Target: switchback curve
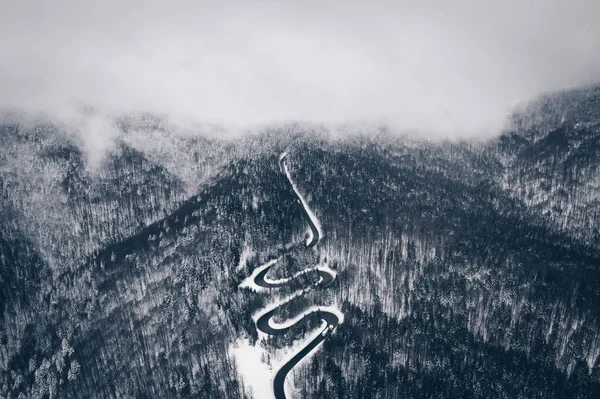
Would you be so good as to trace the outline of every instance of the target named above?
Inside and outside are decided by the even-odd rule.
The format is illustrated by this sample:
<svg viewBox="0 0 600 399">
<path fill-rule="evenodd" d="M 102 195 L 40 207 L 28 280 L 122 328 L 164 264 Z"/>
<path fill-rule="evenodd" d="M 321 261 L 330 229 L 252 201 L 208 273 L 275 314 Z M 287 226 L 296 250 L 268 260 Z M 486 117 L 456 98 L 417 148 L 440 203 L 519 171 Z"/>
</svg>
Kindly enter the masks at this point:
<svg viewBox="0 0 600 399">
<path fill-rule="evenodd" d="M 275 399 L 286 399 L 284 385 L 287 374 L 305 357 L 322 342 L 326 339 L 330 332 L 334 330 L 343 320 L 341 313 L 327 309 L 315 308 L 283 324 L 275 324 L 272 320 L 275 313 L 282 305 L 316 287 L 326 288 L 334 282 L 336 275 L 332 270 L 326 267 L 315 267 L 304 270 L 291 277 L 278 280 L 271 280 L 266 277 L 268 272 L 282 257 L 278 257 L 257 268 L 253 274 L 252 282 L 259 287 L 273 289 L 280 288 L 288 284 L 297 277 L 311 271 L 316 271 L 320 278 L 314 285 L 296 293 L 282 302 L 268 308 L 261 313 L 255 320 L 256 326 L 259 331 L 269 335 L 283 335 L 295 326 L 304 323 L 306 318 L 315 315 L 322 320 L 322 327 L 318 335 L 314 336 L 310 341 L 289 359 L 276 371 L 273 381 L 273 391 Z M 305 245 L 308 249 L 318 244 L 323 235 L 320 223 L 309 207 L 306 201 L 298 189 L 292 178 L 285 162 L 288 153 L 284 152 L 280 157 L 279 162 L 281 170 L 286 176 L 302 208 L 302 214 L 309 228 L 309 233 Z M 296 246 L 291 246 L 292 251 Z"/>
</svg>

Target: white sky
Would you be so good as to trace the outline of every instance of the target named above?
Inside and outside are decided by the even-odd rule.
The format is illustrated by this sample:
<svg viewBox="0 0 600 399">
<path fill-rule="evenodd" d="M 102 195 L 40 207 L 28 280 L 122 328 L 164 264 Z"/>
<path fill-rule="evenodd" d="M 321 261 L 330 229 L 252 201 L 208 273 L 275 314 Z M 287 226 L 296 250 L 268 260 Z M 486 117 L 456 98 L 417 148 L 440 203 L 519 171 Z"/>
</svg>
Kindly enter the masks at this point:
<svg viewBox="0 0 600 399">
<path fill-rule="evenodd" d="M 336 123 L 351 120 L 384 120 L 400 128 L 416 129 L 446 135 L 485 135 L 494 133 L 501 125 L 510 106 L 547 91 L 600 80 L 600 2 L 596 0 L 521 0 L 309 1 L 164 1 L 143 0 L 90 2 L 84 1 L 3 0 L 0 4 L 0 108 L 21 108 L 31 111 L 62 112 L 76 100 L 114 111 L 146 110 L 180 118 L 238 126 L 293 120 Z"/>
</svg>

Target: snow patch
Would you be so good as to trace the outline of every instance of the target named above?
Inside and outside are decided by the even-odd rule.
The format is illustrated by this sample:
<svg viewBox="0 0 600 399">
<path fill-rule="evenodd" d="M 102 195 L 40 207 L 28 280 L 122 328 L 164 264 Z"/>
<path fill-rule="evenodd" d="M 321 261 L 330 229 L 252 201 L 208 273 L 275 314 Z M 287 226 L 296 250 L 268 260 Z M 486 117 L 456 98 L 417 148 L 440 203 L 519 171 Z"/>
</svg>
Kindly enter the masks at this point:
<svg viewBox="0 0 600 399">
<path fill-rule="evenodd" d="M 275 369 L 277 371 L 284 365 L 290 361 L 295 355 L 297 353 L 309 343 L 316 339 L 320 334 L 324 334 L 328 327 L 327 322 L 323 321 L 320 327 L 313 333 L 308 336 L 308 338 L 295 340 L 289 350 L 286 350 L 286 353 Z M 289 378 L 290 375 L 293 376 L 294 370 L 298 370 L 299 368 L 313 357 L 321 345 L 322 343 L 314 348 L 302 358 L 294 368 L 290 372 L 284 383 L 284 389 L 286 397 L 290 398 L 293 397 L 298 397 L 299 392 L 295 392 L 291 382 L 294 378 Z M 343 320 L 343 315 L 337 309 L 330 307 L 322 307 L 321 310 L 326 310 L 336 314 L 340 320 L 339 324 L 341 324 Z M 276 372 L 272 374 L 275 375 Z"/>
<path fill-rule="evenodd" d="M 311 334 L 293 341 L 291 346 L 273 352 L 268 350 L 260 344 L 253 345 L 246 339 L 239 339 L 229 346 L 228 353 L 235 362 L 238 374 L 244 384 L 245 393 L 254 398 L 273 398 L 273 379 L 276 372 L 304 347 L 326 331 L 327 323 L 323 322 L 321 326 Z M 286 378 L 284 389 L 287 397 L 296 397 L 290 378 Z M 315 307 L 313 308 L 334 313 L 338 316 L 340 325 L 343 321 L 343 314 L 337 309 L 333 307 Z M 300 366 L 313 357 L 320 345 L 318 345 L 300 361 L 296 367 Z M 270 359 L 275 368 L 268 365 L 265 359 Z M 261 342 L 265 338 L 261 338 L 256 342 Z"/>
<path fill-rule="evenodd" d="M 297 196 L 312 222 L 315 226 L 318 232 L 319 236 L 317 239 L 317 243 L 323 236 L 322 228 L 320 222 L 316 216 L 310 208 L 307 202 L 300 192 L 298 188 L 293 180 L 285 162 L 282 162 L 283 170 L 294 191 Z M 314 239 L 313 234 L 311 229 L 309 227 L 309 235 L 307 238 L 306 244 L 309 245 L 312 241 Z M 287 155 L 287 151 L 282 153 L 280 157 L 280 162 Z"/>
<path fill-rule="evenodd" d="M 324 266 L 318 266 L 313 269 L 315 270 L 322 271 L 327 273 L 331 275 L 333 277 L 333 281 L 337 279 L 337 271 L 336 273 L 333 269 L 329 268 L 327 264 Z"/>
<path fill-rule="evenodd" d="M 279 257 L 274 259 L 270 260 L 263 264 L 257 267 L 253 270 L 252 274 L 239 284 L 239 287 L 245 287 L 250 289 L 256 292 L 263 292 L 267 291 L 266 288 L 258 286 L 255 282 L 255 279 L 259 273 L 277 263 L 282 257 Z"/>
<path fill-rule="evenodd" d="M 238 373 L 244 383 L 244 389 L 249 396 L 255 398 L 273 398 L 272 381 L 272 373 L 270 367 L 262 360 L 267 358 L 268 352 L 259 345 L 252 346 L 247 339 L 239 339 L 229 347 L 229 355 L 233 358 L 237 368 Z"/>
<path fill-rule="evenodd" d="M 329 312 L 335 314 L 339 320 L 339 324 L 343 323 L 343 315 L 337 308 L 330 306 L 324 306 L 326 307 L 318 306 L 312 306 L 304 311 L 304 312 L 291 319 L 289 319 L 282 323 L 273 322 L 273 318 L 269 320 L 269 326 L 274 329 L 281 329 L 290 327 L 302 319 L 309 314 L 314 313 L 318 311 L 325 312 Z M 262 312 L 263 314 L 267 312 Z M 327 324 L 325 321 L 325 325 Z"/>
<path fill-rule="evenodd" d="M 254 252 L 250 246 L 248 244 L 247 239 L 244 244 L 240 258 L 240 260 L 235 270 L 238 272 L 240 271 L 246 266 L 248 258 L 254 254 Z"/>
<path fill-rule="evenodd" d="M 314 267 L 310 268 L 307 268 L 295 273 L 291 277 L 287 277 L 279 279 L 273 280 L 268 277 L 269 276 L 265 276 L 264 280 L 266 283 L 275 285 L 279 284 L 283 284 L 289 282 L 302 275 L 309 273 L 309 272 L 319 270 L 329 272 L 329 269 L 328 269 L 321 267 Z M 320 283 L 322 279 L 320 279 L 318 283 Z M 333 273 L 329 273 L 332 274 L 333 276 Z"/>
</svg>

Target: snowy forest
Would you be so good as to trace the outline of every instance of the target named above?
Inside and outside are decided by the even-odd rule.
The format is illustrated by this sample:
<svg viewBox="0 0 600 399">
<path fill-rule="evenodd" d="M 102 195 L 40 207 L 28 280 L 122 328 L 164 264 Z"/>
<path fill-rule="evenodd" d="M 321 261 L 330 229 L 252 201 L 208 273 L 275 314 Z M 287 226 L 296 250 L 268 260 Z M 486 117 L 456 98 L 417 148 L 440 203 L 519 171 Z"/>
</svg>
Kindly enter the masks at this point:
<svg viewBox="0 0 600 399">
<path fill-rule="evenodd" d="M 262 398 L 270 394 L 272 373 L 319 329 L 318 316 L 309 316 L 283 336 L 265 336 L 256 329 L 255 316 L 276 301 L 317 283 L 318 272 L 300 273 L 308 267 L 327 265 L 337 276 L 328 289 L 312 288 L 281 306 L 273 317 L 280 324 L 314 307 L 338 309 L 344 318 L 313 352 L 292 369 L 286 380 L 286 392 L 298 398 L 598 398 L 600 387 L 600 86 L 549 94 L 514 112 L 509 128 L 500 136 L 490 140 L 436 141 L 396 132 L 383 125 L 336 126 L 296 123 L 265 127 L 240 137 L 228 138 L 185 131 L 158 115 L 140 113 L 117 116 L 106 126 L 116 132 L 102 159 L 90 158 L 77 131 L 49 117 L 3 112 L 0 123 L 0 398 Z M 290 175 L 321 224 L 323 236 L 317 246 L 285 249 L 306 240 L 307 226 L 300 204 L 280 168 L 279 157 L 285 150 Z M 244 283 L 261 264 L 281 259 L 267 274 L 272 280 L 300 275 L 279 291 L 253 289 Z M 93 123 L 95 110 L 88 109 L 85 116 Z"/>
</svg>

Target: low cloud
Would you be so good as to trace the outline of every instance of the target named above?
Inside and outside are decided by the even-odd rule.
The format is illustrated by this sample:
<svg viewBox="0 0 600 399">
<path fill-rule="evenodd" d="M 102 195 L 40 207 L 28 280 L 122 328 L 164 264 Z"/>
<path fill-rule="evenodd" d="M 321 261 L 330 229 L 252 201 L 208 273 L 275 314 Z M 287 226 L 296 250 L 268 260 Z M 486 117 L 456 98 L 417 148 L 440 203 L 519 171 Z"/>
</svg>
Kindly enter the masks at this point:
<svg viewBox="0 0 600 399">
<path fill-rule="evenodd" d="M 108 154 L 114 149 L 115 143 L 114 139 L 117 137 L 118 132 L 111 119 L 105 116 L 99 115 L 92 115 L 83 119 L 78 127 L 78 132 L 81 136 L 83 140 L 83 144 L 82 148 L 86 159 L 86 166 L 94 170 L 101 165 L 104 158 Z"/>
<path fill-rule="evenodd" d="M 386 122 L 399 128 L 446 136 L 491 135 L 500 129 L 511 106 L 545 92 L 600 80 L 600 3 L 594 0 L 510 0 L 487 2 L 473 0 L 441 1 L 307 1 L 290 2 L 106 1 L 95 5 L 76 1 L 11 1 L 0 14 L 0 107 L 65 114 L 67 108 L 83 102 L 108 112 L 151 111 L 171 117 L 236 127 L 293 120 L 333 123 L 376 120 Z"/>
</svg>

